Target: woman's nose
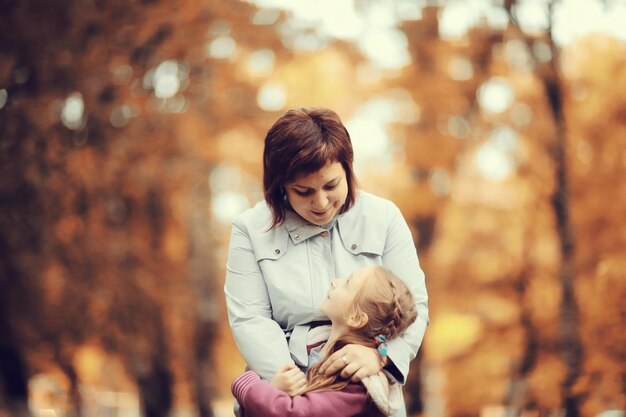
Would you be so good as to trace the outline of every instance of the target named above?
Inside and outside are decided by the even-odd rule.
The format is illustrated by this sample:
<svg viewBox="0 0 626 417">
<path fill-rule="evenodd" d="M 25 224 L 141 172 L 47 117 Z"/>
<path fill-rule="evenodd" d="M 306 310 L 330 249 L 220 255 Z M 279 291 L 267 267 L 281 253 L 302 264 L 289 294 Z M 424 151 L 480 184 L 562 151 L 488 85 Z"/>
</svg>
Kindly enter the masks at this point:
<svg viewBox="0 0 626 417">
<path fill-rule="evenodd" d="M 321 191 L 321 192 L 315 194 L 314 196 L 313 203 L 315 208 L 323 209 L 327 206 L 328 200 L 327 194 L 325 192 Z"/>
</svg>

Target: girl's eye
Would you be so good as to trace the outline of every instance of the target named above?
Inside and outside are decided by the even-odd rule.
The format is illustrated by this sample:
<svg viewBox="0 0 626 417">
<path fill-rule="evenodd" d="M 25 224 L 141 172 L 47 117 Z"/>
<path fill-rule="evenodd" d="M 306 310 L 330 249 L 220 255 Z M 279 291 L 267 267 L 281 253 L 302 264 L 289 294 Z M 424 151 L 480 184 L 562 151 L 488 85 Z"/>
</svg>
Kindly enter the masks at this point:
<svg viewBox="0 0 626 417">
<path fill-rule="evenodd" d="M 328 190 L 332 190 L 336 188 L 338 184 L 333 184 L 335 185 L 329 185 L 325 186 L 325 189 Z"/>
<path fill-rule="evenodd" d="M 307 196 L 311 195 L 311 191 L 302 191 L 294 190 L 297 195 L 302 196 Z"/>
</svg>

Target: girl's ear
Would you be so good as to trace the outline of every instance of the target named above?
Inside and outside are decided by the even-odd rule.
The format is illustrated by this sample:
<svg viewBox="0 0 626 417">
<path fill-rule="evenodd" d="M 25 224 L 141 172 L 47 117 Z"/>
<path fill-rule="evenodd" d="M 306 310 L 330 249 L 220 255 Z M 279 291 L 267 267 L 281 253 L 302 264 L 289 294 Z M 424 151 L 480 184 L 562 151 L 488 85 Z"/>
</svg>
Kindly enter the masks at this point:
<svg viewBox="0 0 626 417">
<path fill-rule="evenodd" d="M 357 329 L 363 328 L 368 323 L 369 319 L 368 315 L 366 313 L 358 311 L 354 311 L 348 318 L 347 323 L 348 326 Z"/>
</svg>

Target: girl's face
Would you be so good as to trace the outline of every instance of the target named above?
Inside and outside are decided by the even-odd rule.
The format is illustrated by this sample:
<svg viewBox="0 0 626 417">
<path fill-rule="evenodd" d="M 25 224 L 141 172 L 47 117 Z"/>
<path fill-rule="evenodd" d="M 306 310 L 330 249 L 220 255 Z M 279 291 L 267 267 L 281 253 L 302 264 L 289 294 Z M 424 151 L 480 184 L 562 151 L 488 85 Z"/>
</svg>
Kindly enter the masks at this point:
<svg viewBox="0 0 626 417">
<path fill-rule="evenodd" d="M 355 296 L 365 283 L 369 275 L 369 267 L 358 270 L 347 278 L 341 279 L 333 279 L 326 300 L 321 304 L 320 310 L 328 316 L 334 324 L 345 324 L 350 313 L 350 308 Z"/>
<path fill-rule="evenodd" d="M 346 175 L 342 165 L 338 162 L 330 162 L 319 170 L 306 176 L 300 177 L 286 185 L 286 192 L 288 200 L 293 210 L 303 218 L 309 222 L 316 225 L 322 225 L 330 222 L 341 209 L 346 200 L 348 192 L 348 185 L 346 179 Z"/>
</svg>

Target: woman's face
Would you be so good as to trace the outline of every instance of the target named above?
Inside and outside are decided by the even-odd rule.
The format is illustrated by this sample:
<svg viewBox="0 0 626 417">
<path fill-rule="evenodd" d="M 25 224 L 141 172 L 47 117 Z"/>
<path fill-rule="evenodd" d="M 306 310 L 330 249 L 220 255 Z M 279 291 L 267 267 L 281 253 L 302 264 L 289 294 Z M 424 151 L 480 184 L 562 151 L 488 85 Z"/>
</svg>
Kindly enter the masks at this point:
<svg viewBox="0 0 626 417">
<path fill-rule="evenodd" d="M 346 200 L 348 192 L 348 185 L 346 179 L 346 174 L 340 162 L 330 162 L 317 171 L 308 175 L 301 177 L 286 185 L 286 192 L 288 200 L 293 210 L 303 218 L 309 222 L 316 225 L 322 225 L 330 222 L 341 209 Z"/>
</svg>

